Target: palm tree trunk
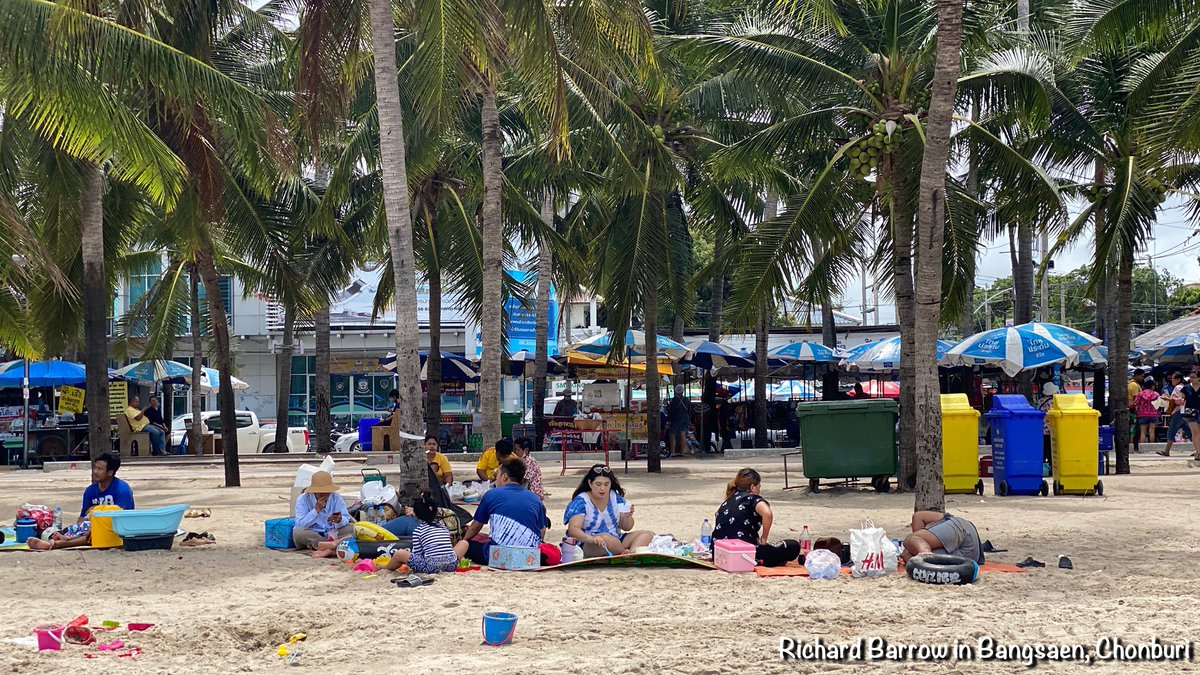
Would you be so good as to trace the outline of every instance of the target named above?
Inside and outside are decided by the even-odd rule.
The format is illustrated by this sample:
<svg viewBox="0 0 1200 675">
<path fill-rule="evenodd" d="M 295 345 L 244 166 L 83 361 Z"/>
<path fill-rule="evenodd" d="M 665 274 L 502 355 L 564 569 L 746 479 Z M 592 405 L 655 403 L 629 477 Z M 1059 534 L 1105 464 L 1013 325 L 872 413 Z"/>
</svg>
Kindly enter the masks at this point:
<svg viewBox="0 0 1200 675">
<path fill-rule="evenodd" d="M 975 143 L 971 142 L 968 146 L 969 153 L 967 173 L 965 181 L 965 189 L 968 195 L 978 200 L 980 193 L 980 182 L 979 173 L 980 165 L 979 150 Z M 975 309 L 973 299 L 976 286 L 973 274 L 966 281 L 966 296 L 969 300 L 966 310 L 960 318 L 958 327 L 963 338 L 969 337 L 975 333 L 974 310 Z M 973 92 L 970 115 L 973 122 L 978 122 L 980 116 L 981 96 Z M 974 377 L 968 377 L 968 391 L 973 388 Z M 977 232 L 981 234 L 983 230 L 981 222 Z"/>
<path fill-rule="evenodd" d="M 191 310 L 192 371 L 191 402 L 192 426 L 189 436 L 190 453 L 196 455 L 203 454 L 204 432 L 202 421 L 202 395 L 199 385 L 202 376 L 203 360 L 203 334 L 202 317 L 199 298 L 199 288 L 200 282 L 198 270 L 193 263 L 190 273 L 191 296 L 190 300 Z"/>
<path fill-rule="evenodd" d="M 1108 330 L 1108 317 L 1109 313 L 1107 273 L 1104 282 L 1097 284 L 1095 291 L 1095 306 L 1096 310 L 1095 335 L 1107 344 L 1110 336 Z M 1100 412 L 1100 424 L 1112 424 L 1112 410 L 1106 400 L 1106 369 L 1098 369 L 1094 376 L 1093 406 Z M 1093 212 L 1094 232 L 1101 232 L 1106 216 L 1104 202 L 1099 202 Z M 1102 185 L 1106 180 L 1106 169 L 1102 160 L 1097 160 L 1095 168 L 1095 185 Z M 1101 237 L 1095 235 L 1096 255 L 1096 264 L 1100 266 L 1102 244 Z"/>
<path fill-rule="evenodd" d="M 396 303 L 396 374 L 398 378 L 401 406 L 398 412 L 401 431 L 420 436 L 423 421 L 419 372 L 419 327 L 417 321 L 416 275 L 406 158 L 403 107 L 400 100 L 395 47 L 395 28 L 391 2 L 387 0 L 368 0 L 372 29 L 375 83 L 380 133 L 381 167 L 385 209 L 387 218 L 391 260 L 393 265 Z M 426 477 L 425 458 L 418 441 L 403 440 L 398 448 L 400 459 L 399 491 L 405 504 L 419 496 Z"/>
<path fill-rule="evenodd" d="M 721 337 L 721 318 L 723 313 L 725 286 L 725 269 L 719 265 L 714 275 L 712 285 L 712 295 L 710 303 L 710 313 L 708 321 L 708 340 L 712 342 L 719 342 Z M 719 261 L 724 255 L 724 245 L 723 238 L 718 236 L 714 244 L 714 257 Z"/>
<path fill-rule="evenodd" d="M 481 212 L 481 230 L 483 254 L 483 277 L 482 354 L 480 376 L 480 407 L 483 420 L 482 433 L 485 445 L 499 439 L 501 432 L 501 377 L 500 368 L 504 350 L 502 329 L 504 313 L 502 292 L 503 264 L 503 235 L 501 213 L 502 166 L 501 159 L 502 151 L 496 86 L 490 82 L 483 82 L 482 127 L 482 155 L 484 194 Z"/>
<path fill-rule="evenodd" d="M 83 172 L 83 188 L 81 198 L 81 253 L 83 264 L 83 296 L 86 343 L 86 398 L 89 410 L 89 445 L 92 458 L 111 451 L 112 445 L 110 428 L 108 374 L 108 312 L 111 305 L 106 275 L 103 218 L 103 173 L 98 165 L 87 165 Z"/>
<path fill-rule="evenodd" d="M 315 318 L 314 340 L 315 344 L 315 417 L 314 424 L 316 436 L 317 452 L 326 453 L 332 452 L 332 418 L 330 408 L 331 395 L 330 364 L 331 357 L 330 348 L 331 329 L 330 324 L 330 308 L 327 301 L 318 311 Z"/>
<path fill-rule="evenodd" d="M 661 398 L 660 397 L 657 352 L 658 290 L 658 279 L 654 278 L 647 281 L 644 299 L 644 315 L 646 366 L 645 374 L 647 430 L 647 470 L 651 473 L 661 473 L 660 428 Z M 625 358 L 631 358 L 627 353 Z"/>
<path fill-rule="evenodd" d="M 226 311 L 220 289 L 218 273 L 215 267 L 213 250 L 211 242 L 206 241 L 197 252 L 197 264 L 206 292 L 211 327 L 216 347 L 216 366 L 220 374 L 218 405 L 222 434 L 226 487 L 240 487 L 240 474 L 238 453 L 235 399 L 231 379 L 233 366 L 229 330 Z"/>
<path fill-rule="evenodd" d="M 442 396 L 441 327 L 442 299 L 440 257 L 437 262 L 429 271 L 428 278 L 430 304 L 429 311 L 429 348 L 426 365 L 426 433 L 438 436 L 441 417 L 441 400 Z M 438 243 L 433 242 L 435 251 Z"/>
<path fill-rule="evenodd" d="M 1109 340 L 1110 348 L 1109 362 L 1118 366 L 1111 369 L 1111 399 L 1116 458 L 1116 474 L 1126 474 L 1130 473 L 1129 458 L 1129 444 L 1130 440 L 1129 415 L 1125 413 L 1130 403 L 1128 395 L 1128 374 L 1123 365 L 1128 363 L 1132 315 L 1132 274 L 1134 255 L 1133 247 L 1127 247 L 1120 255 L 1117 284 L 1115 329 Z"/>
<path fill-rule="evenodd" d="M 949 156 L 951 124 L 954 111 L 956 84 L 959 76 L 963 11 L 963 0 L 939 0 L 935 66 L 929 115 L 926 121 L 926 141 L 922 162 L 918 208 L 917 255 L 921 262 L 916 271 L 915 331 L 911 334 L 914 354 L 916 422 L 921 431 L 916 440 L 917 477 L 915 510 L 945 510 L 940 392 L 936 355 L 936 343 L 941 320 L 942 260 L 945 231 L 945 178 Z"/>
<path fill-rule="evenodd" d="M 831 298 L 827 298 L 822 307 L 822 341 L 825 346 L 837 350 L 837 341 L 834 311 L 832 307 Z M 830 368 L 822 375 L 822 396 L 824 400 L 829 401 L 834 400 L 838 393 L 840 378 L 837 369 Z"/>
<path fill-rule="evenodd" d="M 755 446 L 759 448 L 769 448 L 768 415 L 767 397 L 768 393 L 768 358 L 771 317 L 771 309 L 765 305 L 759 309 L 756 322 L 756 341 L 754 375 L 754 404 Z M 778 216 L 779 197 L 768 189 L 765 196 L 763 220 L 770 221 Z"/>
<path fill-rule="evenodd" d="M 292 359 L 294 351 L 295 323 L 295 309 L 284 303 L 284 325 L 282 339 L 283 344 L 276 358 L 277 384 L 276 429 L 274 441 L 274 448 L 276 452 L 287 452 L 289 407 L 292 366 Z"/>
<path fill-rule="evenodd" d="M 902 171 L 897 170 L 892 155 L 887 155 L 881 165 L 883 184 L 880 191 L 891 198 L 894 290 L 896 313 L 901 335 L 901 355 L 899 367 L 900 395 L 900 423 L 898 445 L 899 469 L 898 490 L 903 491 L 916 487 L 915 415 L 915 366 L 913 352 L 915 326 L 913 260 L 913 215 L 908 199 L 910 178 Z"/>
<path fill-rule="evenodd" d="M 541 241 L 539 247 L 539 254 L 535 338 L 535 360 L 533 404 L 534 448 L 540 451 L 543 447 L 544 435 L 544 407 L 547 385 L 547 367 L 549 351 L 548 337 L 549 331 L 551 291 L 553 268 L 553 255 L 546 241 Z M 541 219 L 548 228 L 553 228 L 555 212 L 553 193 L 548 192 L 543 201 L 541 209 Z"/>
</svg>

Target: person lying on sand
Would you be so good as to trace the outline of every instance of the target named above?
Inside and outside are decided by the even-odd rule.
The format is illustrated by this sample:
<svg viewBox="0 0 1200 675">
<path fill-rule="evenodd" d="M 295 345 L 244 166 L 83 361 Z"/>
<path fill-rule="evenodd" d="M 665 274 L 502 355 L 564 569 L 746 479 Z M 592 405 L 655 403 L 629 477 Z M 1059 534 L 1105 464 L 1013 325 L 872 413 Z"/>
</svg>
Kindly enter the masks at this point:
<svg viewBox="0 0 1200 675">
<path fill-rule="evenodd" d="M 976 527 L 966 519 L 934 511 L 919 511 L 913 514 L 911 525 L 913 532 L 904 540 L 901 558 L 906 563 L 912 557 L 933 553 L 954 555 L 983 564 L 984 560 L 981 541 Z"/>
<path fill-rule="evenodd" d="M 582 479 L 564 513 L 564 523 L 567 527 L 567 535 L 582 543 L 585 556 L 592 557 L 623 554 L 650 544 L 655 534 L 649 531 L 632 531 L 634 524 L 634 507 L 625 500 L 625 492 L 611 468 L 600 463 L 592 466 Z"/>
<path fill-rule="evenodd" d="M 36 538 L 29 538 L 26 543 L 31 550 L 51 550 L 87 546 L 91 544 L 90 515 L 93 509 L 98 506 L 116 506 L 128 511 L 135 508 L 133 492 L 129 484 L 114 476 L 121 466 L 120 458 L 109 453 L 104 453 L 92 460 L 91 467 L 92 484 L 84 491 L 80 516 L 76 523 L 63 532 L 53 534 L 49 542 Z"/>
<path fill-rule="evenodd" d="M 335 557 L 338 543 L 354 535 L 354 523 L 343 499 L 337 492 L 341 487 L 334 484 L 330 472 L 318 471 L 313 474 L 311 483 L 297 501 L 293 539 L 300 549 L 312 549 L 314 558 Z"/>
</svg>

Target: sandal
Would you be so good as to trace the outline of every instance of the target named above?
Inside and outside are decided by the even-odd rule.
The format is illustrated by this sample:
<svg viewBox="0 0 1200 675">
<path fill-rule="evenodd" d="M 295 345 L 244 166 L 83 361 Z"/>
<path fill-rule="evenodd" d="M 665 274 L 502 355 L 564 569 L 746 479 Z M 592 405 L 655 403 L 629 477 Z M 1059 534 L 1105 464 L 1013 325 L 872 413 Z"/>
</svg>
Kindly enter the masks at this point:
<svg viewBox="0 0 1200 675">
<path fill-rule="evenodd" d="M 1160 450 L 1155 453 L 1156 454 L 1163 457 L 1170 457 L 1170 453 L 1168 451 L 1164 450 Z"/>
<path fill-rule="evenodd" d="M 414 574 L 403 578 L 393 579 L 392 583 L 401 588 L 413 588 L 431 584 L 437 580 L 432 577 L 424 577 Z"/>
<path fill-rule="evenodd" d="M 199 533 L 189 532 L 180 543 L 180 547 L 193 547 L 207 545 L 215 543 L 215 538 L 207 532 Z"/>
</svg>

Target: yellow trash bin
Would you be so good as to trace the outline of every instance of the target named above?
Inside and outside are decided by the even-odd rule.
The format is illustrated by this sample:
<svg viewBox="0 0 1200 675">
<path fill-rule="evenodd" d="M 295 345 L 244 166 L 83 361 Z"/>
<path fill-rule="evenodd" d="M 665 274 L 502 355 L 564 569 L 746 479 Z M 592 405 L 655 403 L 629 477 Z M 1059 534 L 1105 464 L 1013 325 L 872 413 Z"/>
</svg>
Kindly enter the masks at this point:
<svg viewBox="0 0 1200 675">
<path fill-rule="evenodd" d="M 1055 495 L 1066 494 L 1103 495 L 1103 483 L 1098 479 L 1099 456 L 1099 412 L 1091 408 L 1083 395 L 1069 395 L 1059 394 L 1054 396 L 1052 409 L 1048 413 L 1051 434 L 1051 463 L 1054 480 L 1053 491 Z"/>
<path fill-rule="evenodd" d="M 979 412 L 972 408 L 966 394 L 942 394 L 941 399 L 943 447 L 943 468 L 945 492 L 949 494 L 983 494 L 983 483 L 979 476 Z"/>
<path fill-rule="evenodd" d="M 91 547 L 96 548 L 114 548 L 123 546 L 123 539 L 114 531 L 112 518 L 104 515 L 104 511 L 120 511 L 121 507 L 113 506 L 98 506 L 93 509 L 91 517 Z"/>
</svg>

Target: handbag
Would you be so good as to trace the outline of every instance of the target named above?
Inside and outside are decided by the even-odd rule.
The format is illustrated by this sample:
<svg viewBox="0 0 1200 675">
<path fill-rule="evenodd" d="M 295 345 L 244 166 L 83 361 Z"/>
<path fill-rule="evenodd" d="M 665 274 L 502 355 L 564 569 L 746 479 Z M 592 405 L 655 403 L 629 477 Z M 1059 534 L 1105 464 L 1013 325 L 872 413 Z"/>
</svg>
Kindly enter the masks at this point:
<svg viewBox="0 0 1200 675">
<path fill-rule="evenodd" d="M 863 528 L 850 530 L 850 541 L 852 568 L 852 576 L 856 578 L 873 578 L 895 573 L 898 566 L 897 551 L 895 546 L 888 538 L 884 529 L 875 527 L 872 521 L 868 519 L 863 521 Z"/>
</svg>

